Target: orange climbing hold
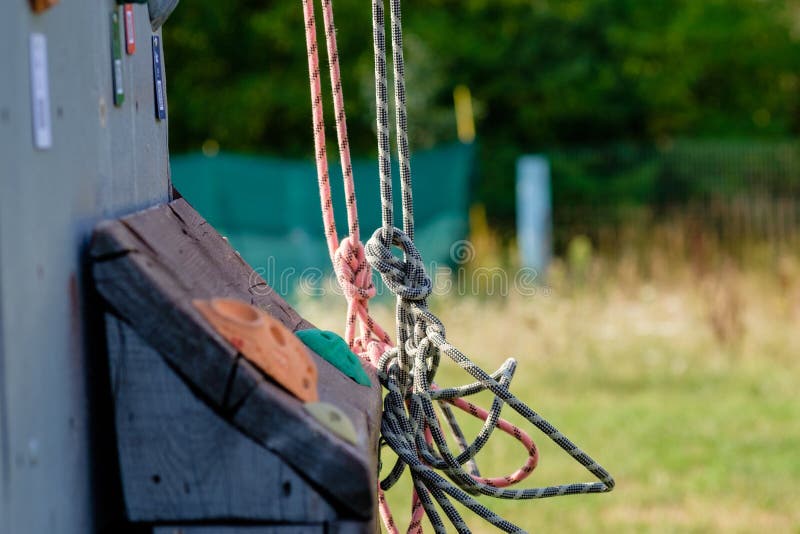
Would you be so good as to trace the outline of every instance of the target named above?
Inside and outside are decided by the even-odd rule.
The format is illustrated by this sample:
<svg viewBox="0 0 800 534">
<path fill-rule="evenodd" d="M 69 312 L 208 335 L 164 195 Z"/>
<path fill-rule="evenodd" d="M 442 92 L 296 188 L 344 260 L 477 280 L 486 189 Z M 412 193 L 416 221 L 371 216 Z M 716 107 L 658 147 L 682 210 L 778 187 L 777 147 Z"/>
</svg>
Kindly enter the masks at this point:
<svg viewBox="0 0 800 534">
<path fill-rule="evenodd" d="M 35 13 L 40 13 L 52 7 L 57 4 L 60 0 L 30 0 L 31 7 Z"/>
<path fill-rule="evenodd" d="M 317 368 L 304 344 L 284 325 L 260 309 L 241 300 L 224 298 L 207 300 L 194 300 L 193 304 L 213 327 L 247 359 L 304 402 L 318 402 L 317 379 Z"/>
</svg>

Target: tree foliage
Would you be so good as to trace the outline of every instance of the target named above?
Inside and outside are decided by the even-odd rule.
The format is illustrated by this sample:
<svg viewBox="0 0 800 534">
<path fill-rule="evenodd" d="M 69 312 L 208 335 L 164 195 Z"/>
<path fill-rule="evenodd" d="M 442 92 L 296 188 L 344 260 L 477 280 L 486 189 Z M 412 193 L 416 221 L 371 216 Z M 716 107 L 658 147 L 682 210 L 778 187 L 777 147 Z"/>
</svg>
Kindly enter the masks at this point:
<svg viewBox="0 0 800 534">
<path fill-rule="evenodd" d="M 612 140 L 639 143 L 667 143 L 675 137 L 785 137 L 800 132 L 800 17 L 796 0 L 406 0 L 404 4 L 411 138 L 416 148 L 455 139 L 452 88 L 465 83 L 474 93 L 481 158 L 477 198 L 485 203 L 495 221 L 509 221 L 513 214 L 514 161 L 518 155 L 561 146 L 602 144 Z M 310 107 L 301 2 L 191 0 L 181 4 L 165 28 L 170 90 L 172 148 L 177 151 L 196 150 L 205 139 L 216 139 L 224 149 L 296 156 L 312 155 Z M 351 143 L 356 154 L 374 154 L 371 9 L 368 1 L 336 0 L 335 7 Z"/>
</svg>

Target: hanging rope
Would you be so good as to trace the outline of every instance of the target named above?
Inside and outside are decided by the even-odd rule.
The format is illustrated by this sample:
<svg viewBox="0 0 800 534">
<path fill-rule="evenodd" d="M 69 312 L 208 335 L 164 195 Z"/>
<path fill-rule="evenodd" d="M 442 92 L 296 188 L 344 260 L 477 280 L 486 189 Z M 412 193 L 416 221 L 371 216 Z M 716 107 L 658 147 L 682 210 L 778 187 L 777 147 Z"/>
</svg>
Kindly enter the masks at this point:
<svg viewBox="0 0 800 534">
<path fill-rule="evenodd" d="M 349 236 L 339 242 L 333 212 L 327 161 L 318 50 L 313 4 L 303 0 L 311 95 L 317 170 L 326 240 L 337 278 L 348 304 L 345 338 L 353 349 L 378 370 L 382 384 L 388 389 L 382 426 L 383 440 L 398 454 L 399 460 L 385 480 L 378 486 L 379 509 L 386 528 L 392 533 L 398 532 L 383 492 L 396 483 L 406 466 L 410 466 L 415 490 L 409 532 L 421 532 L 421 519 L 426 512 L 437 532 L 445 532 L 444 524 L 433 505 L 435 500 L 460 533 L 469 531 L 448 498 L 448 494 L 503 530 L 516 533 L 520 530 L 475 501 L 469 494 L 485 493 L 508 498 L 534 498 L 525 493 L 540 490 L 499 490 L 526 478 L 538 464 L 538 449 L 527 434 L 499 417 L 504 403 L 514 405 L 507 392 L 516 367 L 514 360 L 509 360 L 494 374 L 459 388 L 438 389 L 432 381 L 442 352 L 454 356 L 443 349 L 444 329 L 431 313 L 420 314 L 431 285 L 413 242 L 414 228 L 406 112 L 399 2 L 392 4 L 392 32 L 398 144 L 402 183 L 403 231 L 393 227 L 383 5 L 373 1 L 378 135 L 383 227 L 376 232 L 371 241 L 376 241 L 369 259 L 398 298 L 397 348 L 392 346 L 389 336 L 369 315 L 368 301 L 375 293 L 364 248 L 360 241 L 356 204 L 331 0 L 322 1 L 337 133 L 347 205 Z M 480 476 L 474 457 L 486 443 L 496 427 L 512 436 L 525 447 L 529 456 L 521 468 L 506 477 L 486 478 Z M 484 421 L 483 427 L 474 441 L 468 444 L 450 408 L 450 404 Z M 461 451 L 456 458 L 447 450 L 433 401 L 439 406 L 455 437 Z M 485 390 L 498 391 L 489 411 L 476 406 L 462 398 Z M 404 249 L 404 260 L 395 259 L 389 250 L 393 244 Z M 562 493 L 590 491 L 583 485 L 570 485 Z M 424 330 L 432 325 L 441 332 L 441 340 Z M 542 497 L 555 490 L 558 495 L 562 487 L 540 488 Z M 356 322 L 360 325 L 361 336 L 355 337 Z M 451 481 L 435 472 L 441 470 Z M 468 473 L 460 467 L 466 463 Z"/>
<path fill-rule="evenodd" d="M 332 263 L 348 304 L 348 315 L 346 325 L 346 339 L 352 348 L 367 358 L 368 362 L 374 366 L 383 352 L 392 346 L 388 334 L 369 316 L 368 301 L 375 293 L 369 265 L 365 262 L 363 247 L 359 239 L 359 227 L 346 127 L 332 7 L 331 2 L 323 2 L 326 36 L 337 128 L 337 134 L 342 163 L 344 184 L 347 198 L 347 212 L 350 236 L 339 242 L 334 218 L 326 152 L 325 133 L 317 40 L 313 5 L 304 0 L 303 4 L 306 31 L 316 162 L 326 240 Z M 516 437 L 531 451 L 531 456 L 523 469 L 532 470 L 538 457 L 531 439 L 503 420 L 498 423 L 500 428 Z M 441 408 L 453 427 L 454 434 L 459 443 L 467 443 L 449 407 L 444 403 Z M 487 419 L 489 412 L 460 399 L 455 404 L 460 408 L 480 418 Z M 384 498 L 382 490 L 378 488 L 381 515 L 387 525 L 393 524 L 392 516 Z M 355 338 L 355 322 L 361 325 L 361 337 Z M 474 474 L 478 475 L 477 467 L 471 462 Z"/>
<path fill-rule="evenodd" d="M 346 200 L 349 236 L 339 242 L 334 216 L 326 151 L 325 130 L 314 6 L 307 0 L 302 0 L 303 5 L 311 96 L 316 165 L 324 229 L 328 251 L 338 281 L 348 303 L 345 338 L 349 345 L 364 351 L 370 340 L 390 344 L 390 339 L 387 333 L 369 317 L 368 302 L 375 293 L 370 266 L 366 263 L 363 245 L 360 240 L 356 198 L 349 148 L 332 6 L 330 0 L 322 0 L 336 127 Z M 356 340 L 355 329 L 357 322 L 361 324 L 361 336 Z"/>
<path fill-rule="evenodd" d="M 378 363 L 379 376 L 388 393 L 385 398 L 381 437 L 400 457 L 391 472 L 380 484 L 384 491 L 395 484 L 407 466 L 410 470 L 417 497 L 437 533 L 446 531 L 441 517 L 433 504 L 435 499 L 458 532 L 470 532 L 449 498 L 453 498 L 492 524 L 507 532 L 523 532 L 520 528 L 498 516 L 470 496 L 479 494 L 506 499 L 533 499 L 580 493 L 599 493 L 613 490 L 614 480 L 608 472 L 547 421 L 511 393 L 509 387 L 515 365 L 511 359 L 493 375 L 489 375 L 447 340 L 444 326 L 426 305 L 432 285 L 413 241 L 414 228 L 411 175 L 409 158 L 400 0 L 390 0 L 395 105 L 403 214 L 403 231 L 393 226 L 391 178 L 388 174 L 388 106 L 386 72 L 385 24 L 382 0 L 373 0 L 373 30 L 375 57 L 376 99 L 383 224 L 368 241 L 366 248 L 367 262 L 380 273 L 385 284 L 396 296 L 397 346 L 385 351 Z M 540 430 L 597 478 L 600 482 L 585 482 L 526 489 L 506 489 L 464 470 L 462 465 L 473 458 L 491 432 L 489 420 L 475 442 L 457 456 L 450 451 L 434 410 L 434 401 L 444 400 L 453 401 L 485 389 L 495 394 L 491 415 L 498 414 L 504 402 Z M 432 384 L 443 353 L 478 381 L 470 385 L 440 390 Z M 391 246 L 398 246 L 404 254 L 402 259 L 392 255 Z"/>
</svg>

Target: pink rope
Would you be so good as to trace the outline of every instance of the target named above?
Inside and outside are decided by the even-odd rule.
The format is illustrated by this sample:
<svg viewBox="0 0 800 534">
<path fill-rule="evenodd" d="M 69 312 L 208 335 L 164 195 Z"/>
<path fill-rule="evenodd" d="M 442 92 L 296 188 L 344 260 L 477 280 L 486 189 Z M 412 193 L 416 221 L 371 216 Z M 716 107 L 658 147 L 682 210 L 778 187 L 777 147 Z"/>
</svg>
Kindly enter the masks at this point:
<svg viewBox="0 0 800 534">
<path fill-rule="evenodd" d="M 368 301 L 376 294 L 371 269 L 365 258 L 364 247 L 360 240 L 356 198 L 351 162 L 332 6 L 331 0 L 321 0 L 322 4 L 334 107 L 337 136 L 346 200 L 349 235 L 339 242 L 334 216 L 326 149 L 326 139 L 314 7 L 309 0 L 302 0 L 304 13 L 312 112 L 316 165 L 323 223 L 328 251 L 339 283 L 347 302 L 347 314 L 345 338 L 351 348 L 368 364 L 375 367 L 381 357 L 393 344 L 387 332 L 374 321 L 368 312 Z M 480 482 L 498 487 L 510 486 L 526 478 L 535 468 L 538 462 L 538 451 L 530 436 L 507 421 L 500 419 L 497 427 L 521 442 L 529 454 L 527 461 L 520 469 L 508 476 L 494 478 L 472 477 Z M 387 531 L 392 534 L 400 534 L 380 485 L 377 489 L 380 514 Z M 415 491 L 413 495 L 412 516 L 408 532 L 416 534 L 422 532 L 421 522 L 425 512 Z M 485 421 L 489 415 L 488 411 L 459 398 L 447 401 L 469 414 Z M 357 322 L 360 328 L 360 336 L 356 338 L 355 331 Z M 431 439 L 428 431 L 429 444 Z"/>
<path fill-rule="evenodd" d="M 388 334 L 369 317 L 368 301 L 375 293 L 371 270 L 365 258 L 363 246 L 360 240 L 356 199 L 346 122 L 332 5 L 330 0 L 322 0 L 327 45 L 337 134 L 346 199 L 349 235 L 339 243 L 334 216 L 326 150 L 325 131 L 316 28 L 313 3 L 303 0 L 310 86 L 316 163 L 324 228 L 328 251 L 339 283 L 344 293 L 348 305 L 345 338 L 349 345 L 364 350 L 369 341 L 376 340 L 391 343 Z M 361 336 L 356 340 L 355 329 L 357 321 L 361 327 Z"/>
</svg>

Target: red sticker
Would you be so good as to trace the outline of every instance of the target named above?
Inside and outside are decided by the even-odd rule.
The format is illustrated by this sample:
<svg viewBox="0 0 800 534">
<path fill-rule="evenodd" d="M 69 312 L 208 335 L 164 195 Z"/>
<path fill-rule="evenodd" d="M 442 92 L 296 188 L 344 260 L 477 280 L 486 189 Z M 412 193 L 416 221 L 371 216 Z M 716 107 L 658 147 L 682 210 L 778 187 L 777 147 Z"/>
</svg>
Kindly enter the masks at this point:
<svg viewBox="0 0 800 534">
<path fill-rule="evenodd" d="M 133 4 L 124 4 L 124 21 L 125 33 L 126 51 L 128 55 L 133 55 L 136 49 Z"/>
</svg>

